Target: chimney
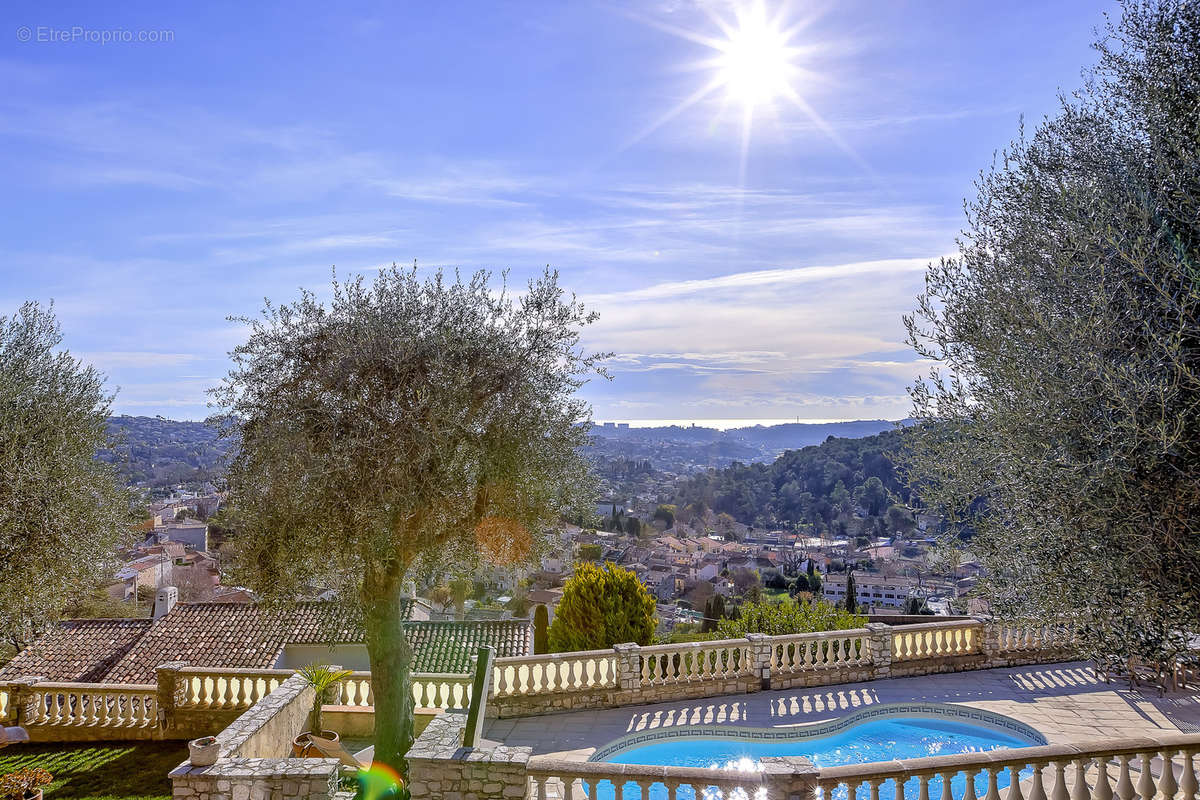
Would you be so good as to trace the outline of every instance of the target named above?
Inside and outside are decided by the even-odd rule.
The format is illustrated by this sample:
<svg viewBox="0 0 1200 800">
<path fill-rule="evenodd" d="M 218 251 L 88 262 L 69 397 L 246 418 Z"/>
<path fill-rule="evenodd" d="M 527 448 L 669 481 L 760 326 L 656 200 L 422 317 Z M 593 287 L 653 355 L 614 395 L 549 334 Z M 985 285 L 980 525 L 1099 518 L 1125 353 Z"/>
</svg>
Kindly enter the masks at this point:
<svg viewBox="0 0 1200 800">
<path fill-rule="evenodd" d="M 157 590 L 153 606 L 152 618 L 156 620 L 168 613 L 174 608 L 178 600 L 178 589 L 173 586 L 163 586 Z"/>
</svg>

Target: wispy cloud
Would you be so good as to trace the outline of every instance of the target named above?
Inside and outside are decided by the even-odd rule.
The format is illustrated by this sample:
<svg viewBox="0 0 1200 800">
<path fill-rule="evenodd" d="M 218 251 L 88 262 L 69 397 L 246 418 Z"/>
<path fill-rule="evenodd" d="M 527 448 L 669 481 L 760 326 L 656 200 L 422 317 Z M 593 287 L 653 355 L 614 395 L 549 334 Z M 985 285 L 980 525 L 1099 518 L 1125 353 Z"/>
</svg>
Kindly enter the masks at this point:
<svg viewBox="0 0 1200 800">
<path fill-rule="evenodd" d="M 761 270 L 719 276 L 703 279 L 665 282 L 638 289 L 608 294 L 595 295 L 591 299 L 598 303 L 618 302 L 624 300 L 664 300 L 698 293 L 755 287 L 792 285 L 837 278 L 841 279 L 870 274 L 918 273 L 923 271 L 930 262 L 929 258 L 890 259 L 833 265 Z"/>
<path fill-rule="evenodd" d="M 77 358 L 104 370 L 124 368 L 176 367 L 186 365 L 197 360 L 199 355 L 192 353 L 172 353 L 141 351 L 109 351 L 107 352 L 81 352 L 72 354 Z"/>
</svg>

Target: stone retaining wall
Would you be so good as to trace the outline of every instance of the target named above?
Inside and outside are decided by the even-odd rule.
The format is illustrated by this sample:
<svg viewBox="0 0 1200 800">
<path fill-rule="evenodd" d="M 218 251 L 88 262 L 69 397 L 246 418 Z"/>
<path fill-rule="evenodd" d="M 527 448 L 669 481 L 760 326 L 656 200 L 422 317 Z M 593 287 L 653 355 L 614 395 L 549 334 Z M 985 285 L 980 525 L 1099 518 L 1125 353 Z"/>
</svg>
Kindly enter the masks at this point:
<svg viewBox="0 0 1200 800">
<path fill-rule="evenodd" d="M 337 790 L 340 763 L 335 759 L 305 758 L 287 758 L 293 737 L 306 728 L 315 693 L 302 677 L 292 676 L 216 736 L 221 751 L 217 762 L 210 766 L 193 766 L 188 760 L 169 774 L 175 800 L 286 800 L 290 798 L 312 798 L 316 800 L 328 800 Z"/>
<path fill-rule="evenodd" d="M 462 744 L 467 717 L 465 712 L 453 710 L 443 713 L 432 720 L 407 754 L 410 781 L 409 788 L 413 798 L 438 798 L 442 800 L 517 800 L 526 796 L 528 785 L 527 765 L 532 751 L 530 747 L 511 747 L 489 743 L 475 748 L 464 748 Z"/>
</svg>

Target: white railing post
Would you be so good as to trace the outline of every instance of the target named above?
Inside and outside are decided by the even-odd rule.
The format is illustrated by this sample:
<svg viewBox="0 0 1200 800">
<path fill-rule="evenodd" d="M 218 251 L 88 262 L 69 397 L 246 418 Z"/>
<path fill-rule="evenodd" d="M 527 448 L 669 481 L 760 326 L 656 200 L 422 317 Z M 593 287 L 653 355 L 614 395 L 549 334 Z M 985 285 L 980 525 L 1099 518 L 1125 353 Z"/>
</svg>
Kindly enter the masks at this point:
<svg viewBox="0 0 1200 800">
<path fill-rule="evenodd" d="M 883 623 L 867 623 L 866 628 L 869 633 L 869 650 L 874 679 L 890 677 L 893 647 L 893 627 Z"/>
<path fill-rule="evenodd" d="M 624 643 L 614 645 L 613 649 L 616 655 L 618 689 L 635 691 L 641 689 L 642 673 L 640 646 L 635 643 Z"/>
</svg>

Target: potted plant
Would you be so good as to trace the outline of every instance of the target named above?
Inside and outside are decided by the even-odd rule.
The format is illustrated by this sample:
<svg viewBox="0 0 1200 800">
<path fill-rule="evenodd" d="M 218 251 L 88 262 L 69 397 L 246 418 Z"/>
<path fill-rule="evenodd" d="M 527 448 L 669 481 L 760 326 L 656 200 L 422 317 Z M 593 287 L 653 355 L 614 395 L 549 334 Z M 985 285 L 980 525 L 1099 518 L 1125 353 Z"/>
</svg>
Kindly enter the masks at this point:
<svg viewBox="0 0 1200 800">
<path fill-rule="evenodd" d="M 334 742 L 340 741 L 337 732 L 324 730 L 322 726 L 322 706 L 328 699 L 330 691 L 351 674 L 351 671 L 333 667 L 327 664 L 310 664 L 296 671 L 315 691 L 313 706 L 310 717 L 311 729 L 301 733 L 293 740 L 293 753 L 297 756 L 307 756 L 313 737 L 319 737 Z"/>
<path fill-rule="evenodd" d="M 25 768 L 0 777 L 0 800 L 42 800 L 43 794 L 42 787 L 52 782 L 53 776 L 45 770 L 40 768 Z"/>
<path fill-rule="evenodd" d="M 214 765 L 219 756 L 219 746 L 215 736 L 207 736 L 191 740 L 188 744 L 190 757 L 189 761 L 194 766 L 209 766 Z"/>
</svg>

